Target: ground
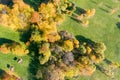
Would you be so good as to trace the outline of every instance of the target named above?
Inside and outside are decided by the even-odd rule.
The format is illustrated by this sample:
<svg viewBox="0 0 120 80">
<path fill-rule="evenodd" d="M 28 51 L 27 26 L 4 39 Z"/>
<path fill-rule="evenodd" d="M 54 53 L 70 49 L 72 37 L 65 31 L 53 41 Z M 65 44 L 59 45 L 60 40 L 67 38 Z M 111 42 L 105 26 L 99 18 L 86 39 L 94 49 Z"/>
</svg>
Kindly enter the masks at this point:
<svg viewBox="0 0 120 80">
<path fill-rule="evenodd" d="M 107 49 L 105 52 L 105 57 L 110 60 L 114 62 L 118 62 L 120 63 L 119 59 L 120 59 L 120 23 L 120 5 L 119 6 L 120 2 L 119 0 L 83 0 L 75 0 L 75 1 L 80 8 L 86 9 L 90 9 L 94 8 L 96 9 L 96 13 L 94 17 L 93 17 L 89 20 L 90 22 L 88 26 L 84 26 L 80 23 L 74 20 L 69 17 L 66 17 L 66 19 L 62 25 L 57 28 L 60 30 L 67 30 L 71 33 L 74 34 L 79 40 L 79 36 L 83 36 L 86 38 L 91 39 L 98 42 L 104 42 L 107 48 Z M 10 55 L 0 54 L 0 68 L 7 70 L 8 70 L 7 65 L 7 64 L 14 65 L 15 67 L 15 72 L 23 78 L 23 80 L 28 80 L 26 79 L 32 80 L 34 80 L 29 78 L 33 76 L 32 75 L 30 72 L 32 71 L 30 67 L 31 59 L 28 55 L 22 57 L 23 58 L 23 63 L 19 64 L 14 60 L 15 55 Z M 19 42 L 19 36 L 16 35 L 20 35 L 18 33 L 5 28 L 1 26 L 0 27 L 0 43 L 2 43 L 4 39 L 5 38 Z M 76 78 L 73 80 L 109 80 L 111 79 L 98 70 L 90 77 L 85 77 L 81 76 L 76 79 Z M 111 13 L 113 9 L 117 9 L 115 8 L 119 8 L 118 10 L 116 10 L 112 15 Z M 119 74 L 114 80 L 119 80 L 120 78 Z M 35 65 L 36 64 L 33 64 L 33 68 Z M 22 58 L 20 57 L 18 57 L 18 58 Z"/>
</svg>

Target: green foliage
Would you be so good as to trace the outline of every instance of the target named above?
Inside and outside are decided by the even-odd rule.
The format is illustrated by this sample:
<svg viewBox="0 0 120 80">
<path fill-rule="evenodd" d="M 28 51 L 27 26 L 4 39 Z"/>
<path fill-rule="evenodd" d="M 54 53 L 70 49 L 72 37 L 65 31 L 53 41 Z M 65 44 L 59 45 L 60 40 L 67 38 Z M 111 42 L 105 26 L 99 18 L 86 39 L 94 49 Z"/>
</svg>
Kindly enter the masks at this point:
<svg viewBox="0 0 120 80">
<path fill-rule="evenodd" d="M 43 40 L 42 39 L 41 35 L 39 31 L 33 31 L 31 34 L 30 41 L 33 42 L 31 41 L 35 42 L 39 42 Z"/>
<path fill-rule="evenodd" d="M 37 54 L 37 59 L 39 59 L 40 64 L 44 66 L 44 68 L 48 68 L 52 65 L 49 64 L 53 64 L 55 67 L 49 70 L 45 70 L 46 74 L 44 78 L 46 79 L 44 80 L 49 80 L 59 79 L 64 80 L 65 75 L 66 76 L 69 77 L 73 78 L 71 77 L 82 75 L 91 75 L 95 70 L 94 63 L 96 64 L 102 61 L 104 58 L 105 45 L 100 43 L 98 43 L 92 42 L 95 44 L 93 44 L 89 42 L 84 42 L 87 44 L 83 45 L 79 44 L 78 40 L 75 39 L 74 36 L 69 33 L 65 31 L 62 31 L 58 32 L 57 27 L 59 23 L 60 25 L 63 20 L 64 14 L 71 14 L 72 12 L 71 10 L 75 10 L 72 8 L 75 8 L 74 4 L 66 0 L 61 0 L 60 3 L 60 5 L 58 5 L 54 2 L 56 4 L 52 4 L 54 3 L 50 1 L 47 3 L 41 3 L 41 4 L 37 11 L 34 10 L 25 4 L 24 5 L 22 8 L 20 7 L 17 9 L 18 6 L 14 6 L 13 12 L 19 13 L 18 9 L 19 10 L 22 11 L 22 9 L 28 9 L 22 12 L 27 18 L 28 24 L 26 28 L 27 31 L 34 23 L 35 27 L 36 30 L 33 30 L 31 34 L 30 32 L 31 37 L 29 38 L 27 42 L 29 43 L 28 47 L 33 44 L 34 45 L 37 47 L 32 47 L 33 49 L 33 53 L 34 51 L 36 56 Z M 22 46 L 20 45 L 14 45 L 12 49 L 11 49 L 13 53 L 18 53 L 21 51 L 26 53 L 25 49 L 27 48 L 21 49 Z M 90 16 L 96 11 L 94 9 L 93 12 L 88 10 L 85 16 L 89 15 L 88 13 L 90 13 Z M 6 45 L 4 45 L 0 48 L 2 49 L 3 48 L 7 53 L 10 51 L 7 51 Z M 3 20 L 4 18 L 6 22 L 7 17 L 11 17 L 10 16 L 1 14 L 3 15 Z M 15 15 L 15 20 L 12 22 L 16 21 L 18 21 L 13 24 L 15 24 L 19 23 L 19 19 L 18 18 L 17 20 Z M 19 26 L 14 25 L 15 30 L 16 28 L 18 29 L 21 27 Z M 60 48 L 58 49 L 53 49 L 53 47 L 55 48 L 56 45 L 57 46 Z M 21 6 L 18 2 L 20 1 L 18 1 L 16 5 L 20 5 Z M 40 31 L 44 32 L 41 35 Z M 58 8 L 60 12 L 58 14 Z M 84 23 L 86 24 L 87 22 L 85 21 Z M 24 29 L 22 27 L 23 31 L 24 33 Z M 44 69 L 43 71 L 43 76 L 44 74 Z M 39 0 L 38 0 L 38 4 L 39 4 Z M 37 14 L 37 18 L 36 20 L 36 16 Z M 19 3 L 24 3 L 22 2 L 21 2 Z"/>
<path fill-rule="evenodd" d="M 79 48 L 80 52 L 82 53 L 80 54 L 85 54 L 87 52 L 85 46 L 81 45 Z"/>
<path fill-rule="evenodd" d="M 94 46 L 94 51 L 97 53 L 103 53 L 106 49 L 106 47 L 104 43 L 100 42 L 101 43 L 95 43 Z"/>
<path fill-rule="evenodd" d="M 49 50 L 50 44 L 48 43 L 43 43 L 39 50 L 40 58 L 39 56 L 40 64 L 46 64 L 44 63 L 48 62 L 49 59 L 51 55 L 51 53 L 50 48 Z"/>
</svg>

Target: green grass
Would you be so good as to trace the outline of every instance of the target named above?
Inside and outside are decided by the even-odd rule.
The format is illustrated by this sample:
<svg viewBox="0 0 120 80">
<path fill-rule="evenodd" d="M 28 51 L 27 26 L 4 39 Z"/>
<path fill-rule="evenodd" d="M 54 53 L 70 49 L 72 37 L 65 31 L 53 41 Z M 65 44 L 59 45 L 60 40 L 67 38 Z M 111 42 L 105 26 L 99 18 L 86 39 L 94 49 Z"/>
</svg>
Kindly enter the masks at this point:
<svg viewBox="0 0 120 80">
<path fill-rule="evenodd" d="M 104 42 L 107 47 L 107 50 L 105 52 L 105 57 L 109 59 L 114 62 L 119 62 L 120 64 L 119 58 L 120 60 L 120 28 L 118 28 L 116 24 L 119 22 L 120 22 L 120 18 L 117 16 L 120 15 L 120 10 L 119 10 L 115 13 L 111 15 L 109 12 L 112 10 L 110 9 L 117 7 L 119 4 L 119 9 L 120 7 L 120 2 L 116 3 L 116 2 L 113 1 L 115 0 L 90 0 L 92 1 L 88 0 L 76 0 L 77 6 L 79 6 L 81 8 L 86 9 L 90 9 L 94 8 L 96 9 L 96 13 L 94 17 L 93 17 L 89 20 L 90 22 L 90 24 L 86 27 L 75 21 L 68 17 L 67 17 L 66 21 L 64 21 L 63 25 L 60 27 L 58 28 L 61 30 L 68 30 L 69 32 L 74 34 L 75 36 L 80 35 L 98 42 Z M 107 77 L 99 71 L 95 72 L 92 76 L 93 77 L 81 77 L 77 80 L 109 80 L 111 79 Z M 119 76 L 114 80 L 119 80 L 120 78 L 120 76 Z M 110 8 L 107 7 L 110 6 Z M 99 5 L 102 4 L 101 6 Z"/>
<path fill-rule="evenodd" d="M 119 22 L 120 22 L 120 18 L 117 16 L 120 15 L 120 10 L 119 10 L 115 13 L 111 15 L 110 14 L 109 12 L 111 9 L 117 7 L 118 5 L 120 9 L 120 2 L 117 3 L 112 0 L 75 0 L 75 1 L 80 8 L 87 9 L 95 8 L 96 9 L 96 13 L 95 16 L 90 19 L 90 24 L 86 27 L 77 22 L 69 17 L 66 17 L 66 19 L 63 24 L 59 27 L 59 30 L 68 30 L 68 31 L 76 36 L 81 35 L 85 37 L 93 40 L 99 42 L 104 42 L 107 47 L 107 50 L 105 52 L 105 57 L 111 60 L 111 61 L 118 62 L 120 63 L 120 28 L 118 28 L 116 24 Z M 29 69 L 30 57 L 28 56 L 24 56 L 22 57 L 24 61 L 23 62 L 22 64 L 19 64 L 15 61 L 12 59 L 16 56 L 14 55 L 8 55 L 0 54 L 0 68 L 7 70 L 8 68 L 6 66 L 7 64 L 14 65 L 15 67 L 15 72 L 23 78 L 23 80 L 27 80 L 27 77 L 28 79 L 30 72 L 29 74 Z M 20 38 L 18 33 L 8 29 L 4 28 L 1 25 L 0 27 L 0 38 L 5 38 L 19 42 L 20 42 Z M 110 78 L 106 76 L 99 71 L 98 70 L 90 77 L 85 77 L 81 76 L 73 80 L 110 80 Z M 119 80 L 120 78 L 120 76 L 118 75 L 115 80 Z M 119 71 L 120 73 L 120 70 Z"/>
<path fill-rule="evenodd" d="M 25 80 L 27 80 L 29 73 L 28 69 L 30 60 L 30 57 L 29 56 L 19 57 L 14 55 L 8 54 L 4 54 L 0 53 L 0 69 L 7 70 L 8 72 L 9 68 L 8 69 L 7 65 L 14 66 L 14 70 L 16 74 L 20 76 Z M 15 62 L 14 57 L 21 58 L 23 59 L 23 62 L 19 64 L 17 63 L 17 59 Z"/>
</svg>

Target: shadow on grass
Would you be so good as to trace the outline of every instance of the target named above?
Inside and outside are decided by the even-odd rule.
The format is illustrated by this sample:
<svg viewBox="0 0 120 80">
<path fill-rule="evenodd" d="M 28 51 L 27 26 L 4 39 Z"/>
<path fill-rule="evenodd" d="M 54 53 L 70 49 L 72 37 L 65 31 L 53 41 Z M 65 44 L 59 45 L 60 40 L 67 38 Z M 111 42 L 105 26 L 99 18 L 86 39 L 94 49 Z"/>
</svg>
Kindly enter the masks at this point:
<svg viewBox="0 0 120 80">
<path fill-rule="evenodd" d="M 70 18 L 79 23 L 82 23 L 82 21 L 77 19 L 78 18 L 72 17 L 70 15 Z"/>
<path fill-rule="evenodd" d="M 73 13 L 71 17 L 70 15 L 71 19 L 72 19 L 77 22 L 79 23 L 83 22 L 79 19 L 78 18 L 81 14 L 85 14 L 86 12 L 86 10 L 77 6 L 76 7 L 76 11 L 74 12 Z"/>
<path fill-rule="evenodd" d="M 83 9 L 79 7 L 76 7 L 76 11 L 71 15 L 73 16 L 70 16 L 70 18 L 79 23 L 81 23 L 81 20 L 77 19 L 77 18 L 80 14 L 84 14 L 86 11 Z M 75 13 L 75 14 L 74 15 L 74 13 Z"/>
<path fill-rule="evenodd" d="M 78 36 L 75 36 L 80 43 L 82 43 L 86 42 L 88 44 L 93 45 L 95 42 L 90 39 L 86 38 L 85 37 L 81 35 L 76 35 Z"/>
<path fill-rule="evenodd" d="M 101 8 L 98 8 L 101 10 L 107 13 L 109 13 L 109 11 L 105 9 Z"/>
<path fill-rule="evenodd" d="M 3 78 L 4 74 L 6 74 L 6 72 L 4 70 L 0 69 L 0 79 Z"/>
<path fill-rule="evenodd" d="M 76 7 L 76 9 L 75 13 L 79 15 L 85 13 L 86 12 L 85 9 L 78 7 Z"/>
<path fill-rule="evenodd" d="M 113 8 L 109 5 L 105 4 L 106 7 L 110 9 L 111 9 Z"/>
<path fill-rule="evenodd" d="M 4 43 L 13 43 L 14 41 L 8 39 L 2 38 L 0 38 L 0 45 L 2 45 Z"/>
<path fill-rule="evenodd" d="M 43 2 L 46 3 L 50 0 L 23 0 L 24 2 L 28 4 L 36 10 L 38 10 L 39 5 Z M 12 7 L 13 3 L 13 0 L 0 0 L 0 4 L 2 4 L 6 5 L 10 7 Z"/>
<path fill-rule="evenodd" d="M 104 60 L 105 63 L 110 64 L 113 62 L 108 59 L 106 57 Z"/>
<path fill-rule="evenodd" d="M 118 15 L 118 18 L 120 18 L 120 15 Z"/>
<path fill-rule="evenodd" d="M 97 70 L 98 70 L 107 76 L 108 76 L 105 72 L 107 71 L 102 67 L 98 65 L 95 65 Z"/>
<path fill-rule="evenodd" d="M 20 33 L 20 41 L 25 42 L 29 41 L 29 39 L 31 36 L 31 34 L 32 30 L 30 29 L 26 31 Z"/>
<path fill-rule="evenodd" d="M 30 52 L 29 56 L 31 56 L 31 60 L 29 66 L 29 70 L 28 68 L 29 72 L 28 80 L 43 80 L 40 74 L 39 76 L 38 73 L 39 75 L 38 71 L 42 69 L 42 64 L 41 66 L 39 60 L 39 56 L 38 51 L 39 53 L 37 45 L 35 43 L 31 43 L 30 47 L 29 48 Z M 41 71 L 41 73 L 42 73 L 42 72 Z"/>
<path fill-rule="evenodd" d="M 117 23 L 116 24 L 118 29 L 120 29 L 120 22 L 119 22 Z"/>
<path fill-rule="evenodd" d="M 98 3 L 92 0 L 91 1 L 92 3 L 96 4 Z"/>
<path fill-rule="evenodd" d="M 9 5 L 7 6 L 12 6 L 13 4 L 12 0 L 0 0 L 0 4 Z"/>
</svg>

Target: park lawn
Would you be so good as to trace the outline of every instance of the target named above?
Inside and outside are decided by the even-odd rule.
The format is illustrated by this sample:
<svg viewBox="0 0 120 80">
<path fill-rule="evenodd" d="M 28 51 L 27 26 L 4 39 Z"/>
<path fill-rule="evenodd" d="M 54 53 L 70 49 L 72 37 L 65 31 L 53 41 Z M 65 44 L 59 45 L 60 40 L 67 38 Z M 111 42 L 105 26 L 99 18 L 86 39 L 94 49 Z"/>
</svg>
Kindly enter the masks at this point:
<svg viewBox="0 0 120 80">
<path fill-rule="evenodd" d="M 81 24 L 77 22 L 69 17 L 67 17 L 67 18 L 64 22 L 59 28 L 61 30 L 67 30 L 71 33 L 75 35 L 76 37 L 80 35 L 80 36 L 84 36 L 86 38 L 90 39 L 94 41 L 100 42 L 104 42 L 107 48 L 105 52 L 105 57 L 110 60 L 114 62 L 119 62 L 120 64 L 120 30 L 119 26 L 115 25 L 119 22 L 120 22 L 120 18 L 117 16 L 120 15 L 120 0 L 118 3 L 113 0 L 75 0 L 75 1 L 80 8 L 86 9 L 90 9 L 94 8 L 96 9 L 96 13 L 95 16 L 93 16 L 90 20 L 89 18 L 89 22 L 90 22 L 88 26 L 84 26 Z M 110 78 L 106 76 L 99 71 L 97 71 L 90 77 L 82 77 L 82 76 L 76 80 L 110 80 Z M 110 11 L 113 9 L 117 7 L 119 7 L 119 10 L 113 14 L 111 16 Z M 119 74 L 118 77 L 114 80 L 119 80 L 120 78 Z"/>
<path fill-rule="evenodd" d="M 14 68 L 15 74 L 16 74 L 22 77 L 24 79 L 22 80 L 27 80 L 30 73 L 29 74 L 29 69 L 30 59 L 31 59 L 28 55 L 24 56 L 20 57 L 22 56 L 18 56 L 10 54 L 4 54 L 0 53 L 0 69 L 2 69 L 8 71 L 9 69 L 7 66 L 7 65 L 14 66 Z M 9 29 L 2 26 L 0 26 L 0 44 L 4 43 L 2 42 L 7 42 L 7 39 L 9 42 L 9 40 L 17 42 L 21 42 L 20 39 L 20 37 L 18 33 L 14 31 Z M 23 62 L 19 64 L 18 65 L 17 60 L 14 60 L 15 57 L 19 58 L 17 59 L 22 58 L 23 60 Z"/>
<path fill-rule="evenodd" d="M 119 10 L 115 13 L 111 15 L 109 12 L 114 8 L 119 7 L 120 9 L 120 2 L 115 2 L 115 0 L 75 0 L 75 1 L 80 8 L 86 9 L 90 9 L 94 8 L 96 9 L 96 13 L 95 16 L 90 19 L 89 18 L 89 23 L 90 22 L 88 26 L 84 26 L 81 24 L 77 22 L 69 17 L 66 17 L 66 19 L 63 24 L 59 27 L 57 28 L 60 30 L 67 30 L 71 33 L 75 35 L 76 37 L 79 36 L 83 36 L 86 38 L 90 39 L 94 41 L 100 42 L 104 42 L 107 47 L 107 49 L 105 52 L 105 57 L 110 60 L 115 62 L 119 62 L 120 64 L 119 58 L 120 60 L 120 28 L 116 25 L 119 21 L 120 23 L 120 18 L 117 16 L 120 15 L 120 10 Z M 19 58 L 23 58 L 23 63 L 19 64 L 15 61 L 12 59 L 17 56 L 9 54 L 0 54 L 0 68 L 3 69 L 8 70 L 7 65 L 8 64 L 13 65 L 15 68 L 15 72 L 23 78 L 23 80 L 28 80 L 28 76 L 29 78 L 31 75 L 29 68 L 30 66 L 31 58 L 27 55 L 28 56 L 18 57 Z M 1 39 L 5 38 L 8 39 L 13 40 L 17 42 L 20 42 L 20 38 L 18 33 L 8 29 L 1 26 L 0 27 L 0 43 L 2 42 Z M 110 80 L 110 78 L 106 76 L 98 70 L 90 77 L 85 77 L 81 76 L 73 80 Z M 120 76 L 117 76 L 115 80 L 119 80 L 120 78 Z M 119 71 L 120 73 L 120 70 Z"/>
</svg>

